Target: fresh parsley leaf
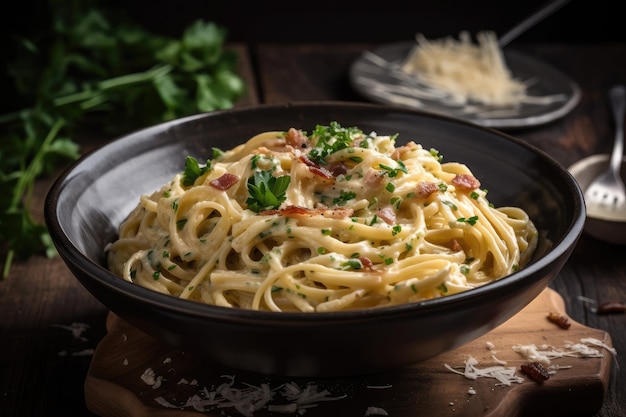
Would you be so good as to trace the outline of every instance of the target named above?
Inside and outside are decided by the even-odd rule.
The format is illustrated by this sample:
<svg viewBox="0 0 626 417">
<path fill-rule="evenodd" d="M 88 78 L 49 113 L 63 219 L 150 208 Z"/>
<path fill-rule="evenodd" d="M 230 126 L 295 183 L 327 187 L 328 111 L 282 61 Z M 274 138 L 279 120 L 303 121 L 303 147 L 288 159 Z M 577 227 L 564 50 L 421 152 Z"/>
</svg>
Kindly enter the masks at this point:
<svg viewBox="0 0 626 417">
<path fill-rule="evenodd" d="M 193 185 L 198 178 L 203 175 L 211 169 L 211 161 L 208 159 L 205 165 L 201 166 L 195 158 L 187 155 L 185 162 L 185 167 L 183 172 L 182 183 L 185 186 L 189 186 Z"/>
<path fill-rule="evenodd" d="M 255 171 L 254 175 L 249 178 L 247 186 L 249 197 L 246 201 L 248 208 L 258 213 L 265 210 L 278 209 L 281 203 L 285 201 L 286 197 L 285 193 L 290 183 L 291 179 L 289 175 L 274 177 L 270 171 Z"/>
</svg>

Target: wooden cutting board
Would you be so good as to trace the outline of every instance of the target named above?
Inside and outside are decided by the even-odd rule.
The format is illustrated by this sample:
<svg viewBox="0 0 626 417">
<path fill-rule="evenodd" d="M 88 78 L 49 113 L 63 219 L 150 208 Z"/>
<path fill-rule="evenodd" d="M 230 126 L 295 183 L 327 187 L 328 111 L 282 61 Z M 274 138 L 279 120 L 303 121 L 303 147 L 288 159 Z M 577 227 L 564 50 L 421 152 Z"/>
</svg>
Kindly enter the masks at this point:
<svg viewBox="0 0 626 417">
<path fill-rule="evenodd" d="M 571 328 L 563 329 L 547 319 L 548 313 L 555 312 L 566 317 L 563 300 L 554 290 L 546 289 L 540 296 L 514 317 L 478 340 L 427 361 L 393 372 L 352 378 L 312 379 L 272 377 L 225 368 L 206 358 L 198 358 L 159 342 L 111 314 L 107 324 L 108 332 L 96 349 L 85 383 L 86 404 L 91 412 L 103 417 L 127 417 L 146 416 L 169 417 L 220 416 L 340 416 L 344 417 L 383 416 L 401 417 L 434 416 L 474 417 L 478 416 L 499 417 L 591 415 L 601 407 L 608 385 L 614 358 L 610 350 L 597 346 L 603 357 L 564 357 L 550 360 L 552 367 L 559 366 L 547 381 L 538 384 L 522 374 L 519 367 L 530 360 L 514 350 L 513 346 L 534 344 L 539 348 L 566 351 L 569 343 L 579 343 L 586 338 L 595 338 L 611 348 L 611 336 L 603 331 L 587 327 L 570 319 Z M 465 362 L 471 357 L 477 361 L 476 368 L 484 370 L 489 367 L 514 368 L 516 375 L 525 379 L 507 386 L 490 376 L 469 379 L 450 370 L 447 366 L 463 371 Z M 263 392 L 264 387 L 275 392 L 270 400 L 257 398 L 259 410 L 238 412 L 232 402 L 225 399 L 228 393 L 250 399 L 253 394 Z M 220 401 L 198 403 L 197 409 L 185 404 L 192 398 L 206 398 L 207 394 Z M 286 393 L 288 388 L 291 393 L 302 391 L 299 405 Z M 217 388 L 224 383 L 232 383 L 231 391 L 221 391 Z"/>
</svg>

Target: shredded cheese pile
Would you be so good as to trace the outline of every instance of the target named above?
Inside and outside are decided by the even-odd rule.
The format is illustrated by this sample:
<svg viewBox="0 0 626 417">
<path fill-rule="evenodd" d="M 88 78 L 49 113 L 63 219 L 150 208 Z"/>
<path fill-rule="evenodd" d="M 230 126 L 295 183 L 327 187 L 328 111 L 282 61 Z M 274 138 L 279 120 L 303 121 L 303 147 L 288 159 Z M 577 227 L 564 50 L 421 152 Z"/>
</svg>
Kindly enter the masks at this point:
<svg viewBox="0 0 626 417">
<path fill-rule="evenodd" d="M 402 67 L 402 71 L 407 74 L 417 76 L 421 82 L 431 87 L 448 93 L 454 101 L 460 104 L 467 104 L 471 101 L 489 105 L 504 106 L 521 104 L 526 97 L 526 84 L 513 78 L 504 58 L 495 34 L 489 31 L 482 31 L 476 37 L 479 44 L 473 44 L 468 32 L 461 32 L 458 41 L 451 37 L 428 41 L 421 33 L 416 35 L 417 45 L 413 47 Z"/>
</svg>

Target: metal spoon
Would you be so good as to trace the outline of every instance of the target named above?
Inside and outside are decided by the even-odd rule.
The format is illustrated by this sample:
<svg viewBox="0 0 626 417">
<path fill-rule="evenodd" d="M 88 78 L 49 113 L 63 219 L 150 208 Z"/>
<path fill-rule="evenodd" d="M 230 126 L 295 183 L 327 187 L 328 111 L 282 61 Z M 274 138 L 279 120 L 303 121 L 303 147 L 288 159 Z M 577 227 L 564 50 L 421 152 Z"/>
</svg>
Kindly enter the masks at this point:
<svg viewBox="0 0 626 417">
<path fill-rule="evenodd" d="M 595 211 L 618 212 L 626 210 L 626 188 L 621 178 L 620 173 L 623 158 L 624 124 L 624 117 L 626 110 L 626 87 L 622 85 L 618 85 L 611 88 L 609 94 L 615 122 L 615 137 L 614 146 L 611 155 L 610 164 L 609 168 L 590 183 L 584 195 L 588 211 L 591 213 Z"/>
</svg>

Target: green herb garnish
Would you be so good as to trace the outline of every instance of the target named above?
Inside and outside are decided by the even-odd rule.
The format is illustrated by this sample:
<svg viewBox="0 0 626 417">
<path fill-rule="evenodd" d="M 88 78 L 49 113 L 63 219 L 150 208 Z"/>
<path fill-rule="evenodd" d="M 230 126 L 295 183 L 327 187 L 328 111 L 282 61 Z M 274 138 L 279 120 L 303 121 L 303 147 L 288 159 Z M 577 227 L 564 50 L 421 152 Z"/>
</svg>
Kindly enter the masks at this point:
<svg viewBox="0 0 626 417">
<path fill-rule="evenodd" d="M 280 205 L 286 198 L 285 194 L 291 179 L 289 175 L 285 175 L 277 177 L 273 176 L 270 171 L 257 171 L 248 179 L 247 188 L 250 196 L 246 201 L 248 208 L 258 213 L 265 210 L 278 209 Z"/>
<path fill-rule="evenodd" d="M 183 186 L 190 186 L 194 184 L 197 178 L 198 178 L 207 172 L 211 169 L 211 161 L 208 159 L 205 165 L 200 165 L 196 159 L 190 156 L 187 156 L 185 162 L 185 167 L 183 173 L 182 180 Z"/>
<path fill-rule="evenodd" d="M 353 136 L 364 133 L 359 128 L 353 127 L 344 128 L 338 122 L 330 122 L 328 126 L 317 125 L 311 136 L 316 138 L 315 147 L 312 148 L 308 155 L 311 160 L 323 165 L 326 157 L 340 150 L 353 147 Z"/>
</svg>

